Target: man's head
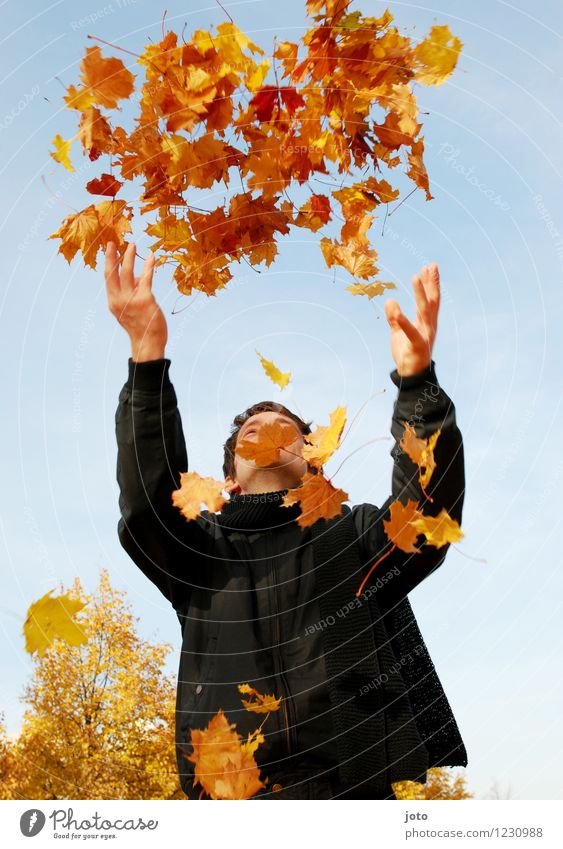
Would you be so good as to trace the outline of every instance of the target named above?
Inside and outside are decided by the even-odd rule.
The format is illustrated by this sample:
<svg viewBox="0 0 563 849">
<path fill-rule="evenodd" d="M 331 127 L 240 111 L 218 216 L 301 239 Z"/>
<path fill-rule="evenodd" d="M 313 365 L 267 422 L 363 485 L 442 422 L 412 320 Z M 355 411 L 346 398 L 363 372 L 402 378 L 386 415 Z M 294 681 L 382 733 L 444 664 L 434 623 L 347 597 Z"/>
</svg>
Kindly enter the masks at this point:
<svg viewBox="0 0 563 849">
<path fill-rule="evenodd" d="M 224 445 L 224 455 L 223 472 L 226 483 L 226 488 L 229 492 L 242 493 L 274 491 L 294 487 L 298 485 L 306 471 L 317 472 L 301 457 L 301 451 L 304 445 L 304 435 L 311 433 L 311 422 L 306 422 L 282 404 L 271 401 L 264 401 L 254 404 L 236 416 L 231 425 L 231 433 Z M 242 440 L 257 441 L 260 428 L 265 423 L 286 423 L 295 429 L 295 441 L 285 449 L 280 449 L 278 462 L 266 467 L 258 467 L 254 461 L 244 459 L 236 454 L 236 447 Z"/>
</svg>

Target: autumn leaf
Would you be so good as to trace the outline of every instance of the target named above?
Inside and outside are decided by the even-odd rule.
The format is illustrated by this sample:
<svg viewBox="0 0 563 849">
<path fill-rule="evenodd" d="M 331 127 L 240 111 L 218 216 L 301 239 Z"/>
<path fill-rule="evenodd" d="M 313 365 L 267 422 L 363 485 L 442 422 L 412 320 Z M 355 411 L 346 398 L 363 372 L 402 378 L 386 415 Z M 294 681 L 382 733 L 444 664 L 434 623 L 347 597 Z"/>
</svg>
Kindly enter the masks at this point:
<svg viewBox="0 0 563 849">
<path fill-rule="evenodd" d="M 265 359 L 256 349 L 256 352 L 261 361 L 261 363 L 266 374 L 272 381 L 282 389 L 286 387 L 290 381 L 291 377 L 291 372 L 284 373 L 279 370 L 272 361 Z"/>
<path fill-rule="evenodd" d="M 451 518 L 444 507 L 436 517 L 421 514 L 410 521 L 419 533 L 425 534 L 427 544 L 437 547 L 440 547 L 448 543 L 454 543 L 460 540 L 464 535 L 457 521 Z"/>
<path fill-rule="evenodd" d="M 78 646 L 87 642 L 87 637 L 80 625 L 71 618 L 88 603 L 72 597 L 67 593 L 52 597 L 53 589 L 29 606 L 23 629 L 26 651 L 31 654 L 36 651 L 41 658 L 56 638 L 60 639 L 72 646 Z"/>
<path fill-rule="evenodd" d="M 75 171 L 70 160 L 69 154 L 72 140 L 64 140 L 58 133 L 53 140 L 53 144 L 55 147 L 55 152 L 50 152 L 50 156 L 56 161 L 64 165 L 65 168 L 71 172 Z"/>
<path fill-rule="evenodd" d="M 451 74 L 456 66 L 463 43 L 457 37 L 452 35 L 448 26 L 433 26 L 427 38 L 414 49 L 414 59 L 418 67 L 415 73 L 415 79 L 427 85 L 442 85 Z"/>
<path fill-rule="evenodd" d="M 82 113 L 77 136 L 81 140 L 84 151 L 87 152 L 90 160 L 94 161 L 98 159 L 102 153 L 111 153 L 114 146 L 114 137 L 110 126 L 107 120 L 96 107 L 90 107 Z"/>
<path fill-rule="evenodd" d="M 203 477 L 195 472 L 185 472 L 180 474 L 180 488 L 172 492 L 172 504 L 177 507 L 188 521 L 195 519 L 201 512 L 201 504 L 205 504 L 211 513 L 221 510 L 227 499 L 221 494 L 224 487 L 224 481 L 220 482 L 210 477 Z"/>
<path fill-rule="evenodd" d="M 419 502 L 409 499 L 405 506 L 400 500 L 395 500 L 389 507 L 390 520 L 383 520 L 383 526 L 387 537 L 399 548 L 408 553 L 417 552 L 420 550 L 414 545 L 420 531 L 412 524 L 413 520 L 421 516 L 417 508 Z"/>
<path fill-rule="evenodd" d="M 292 118 L 298 108 L 305 105 L 305 101 L 302 95 L 298 93 L 294 87 L 289 86 L 283 87 L 265 86 L 260 88 L 250 101 L 249 107 L 253 109 L 259 122 L 267 122 L 271 121 L 275 107 L 281 108 L 282 103 Z"/>
<path fill-rule="evenodd" d="M 319 468 L 327 462 L 339 446 L 341 437 L 346 421 L 347 412 L 345 407 L 340 406 L 330 413 L 330 425 L 326 426 L 318 426 L 312 434 L 307 434 L 303 437 L 305 444 L 302 450 L 302 455 L 310 465 Z"/>
<path fill-rule="evenodd" d="M 92 194 L 114 197 L 123 185 L 121 181 L 115 179 L 112 175 L 104 173 L 99 179 L 93 179 L 86 184 L 86 190 Z"/>
<path fill-rule="evenodd" d="M 343 245 L 325 237 L 321 241 L 321 248 L 327 267 L 338 265 L 342 266 L 354 276 L 366 279 L 376 274 L 378 270 L 375 264 L 377 257 L 376 251 L 354 240 L 349 244 Z"/>
<path fill-rule="evenodd" d="M 68 108 L 77 110 L 83 112 L 91 106 L 94 102 L 94 94 L 86 87 L 82 87 L 78 89 L 73 85 L 69 85 L 67 89 L 67 95 L 63 98 Z"/>
<path fill-rule="evenodd" d="M 107 108 L 116 108 L 119 100 L 129 98 L 134 90 L 134 81 L 135 77 L 125 66 L 121 60 L 114 57 L 103 58 L 99 47 L 95 46 L 86 49 L 86 54 L 80 66 L 82 80 L 85 88 L 97 104 Z"/>
<path fill-rule="evenodd" d="M 242 743 L 242 737 L 236 731 L 236 724 L 228 722 L 224 712 L 220 710 L 212 718 L 205 730 L 191 729 L 190 740 L 193 750 L 192 754 L 183 756 L 194 764 L 194 787 L 199 783 L 208 796 L 214 800 L 234 800 L 249 799 L 267 784 L 260 779 L 260 770 L 255 761 L 254 754 L 258 746 L 264 742 L 264 736 L 258 729 L 248 736 L 246 743 Z"/>
<path fill-rule="evenodd" d="M 273 695 L 262 695 L 247 683 L 237 685 L 240 693 L 250 695 L 252 698 L 248 700 L 242 699 L 242 703 L 246 710 L 256 713 L 267 713 L 279 710 L 281 698 L 276 699 Z"/>
<path fill-rule="evenodd" d="M 69 263 L 80 249 L 86 265 L 96 269 L 96 255 L 100 249 L 104 249 L 109 241 L 114 241 L 120 251 L 126 246 L 123 237 L 125 233 L 130 233 L 132 229 L 129 222 L 132 215 L 132 209 L 122 200 L 112 200 L 90 206 L 78 213 L 67 217 L 58 231 L 50 235 L 49 238 L 61 238 L 62 241 L 59 250 Z"/>
<path fill-rule="evenodd" d="M 432 476 L 433 472 L 436 467 L 433 451 L 442 429 L 437 430 L 427 439 L 417 437 L 414 427 L 404 420 L 404 433 L 400 441 L 400 446 L 407 454 L 410 458 L 419 468 L 419 479 L 422 487 L 424 490 Z"/>
<path fill-rule="evenodd" d="M 297 434 L 294 426 L 285 422 L 276 421 L 260 423 L 257 440 L 245 439 L 236 442 L 236 454 L 246 460 L 254 461 L 257 466 L 263 467 L 270 466 L 278 462 L 280 449 L 290 447 L 297 440 Z"/>
<path fill-rule="evenodd" d="M 374 282 L 366 284 L 358 283 L 352 284 L 346 287 L 346 289 L 356 296 L 361 295 L 367 296 L 369 300 L 376 296 L 383 294 L 386 289 L 392 289 L 397 288 L 395 283 L 389 282 L 383 282 Z"/>
<path fill-rule="evenodd" d="M 323 476 L 320 472 L 315 474 L 306 472 L 303 478 L 303 482 L 300 487 L 290 488 L 284 497 L 282 507 L 287 507 L 300 503 L 301 512 L 296 521 L 302 529 L 314 524 L 319 519 L 330 519 L 342 514 L 342 503 L 348 500 L 348 494 L 342 490 L 334 487 L 330 481 Z"/>
<path fill-rule="evenodd" d="M 331 208 L 329 198 L 325 195 L 321 195 L 313 194 L 300 208 L 298 213 L 293 222 L 296 226 L 305 227 L 315 232 L 328 223 L 331 217 Z"/>
</svg>

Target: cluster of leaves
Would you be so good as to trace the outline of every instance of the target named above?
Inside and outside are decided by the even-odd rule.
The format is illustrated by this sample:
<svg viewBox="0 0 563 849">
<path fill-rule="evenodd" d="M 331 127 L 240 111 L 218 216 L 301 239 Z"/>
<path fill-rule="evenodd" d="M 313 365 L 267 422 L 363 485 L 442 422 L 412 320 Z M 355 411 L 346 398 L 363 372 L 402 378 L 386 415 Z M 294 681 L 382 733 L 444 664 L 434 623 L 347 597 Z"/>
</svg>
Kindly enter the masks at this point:
<svg viewBox="0 0 563 849">
<path fill-rule="evenodd" d="M 132 231 L 133 206 L 116 196 L 128 181 L 142 179 L 140 215 L 156 212 L 156 220 L 146 226 L 158 264 L 172 263 L 175 283 L 182 294 L 198 290 L 212 296 L 229 283 L 233 261 L 270 265 L 278 252 L 276 240 L 297 226 L 315 233 L 336 218 L 342 222 L 339 239 L 322 238 L 320 245 L 327 267 L 340 266 L 360 280 L 347 288 L 355 295 L 376 296 L 396 284 L 378 281 L 377 254 L 367 237 L 378 206 L 397 200 L 399 193 L 381 174 L 403 164 L 410 179 L 431 199 L 418 106 L 411 84 L 441 85 L 455 69 L 462 43 L 444 26 L 434 26 L 418 45 L 399 32 L 388 9 L 378 18 L 349 11 L 350 0 L 307 0 L 306 9 L 312 23 L 299 42 L 277 42 L 270 60 L 231 20 L 216 26 L 216 34 L 196 29 L 190 41 L 179 44 L 177 35 L 169 30 L 160 42 L 147 45 L 136 61 L 145 70 L 134 129 L 129 133 L 108 114 L 135 93 L 135 76 L 117 57 L 104 58 L 99 46 L 87 48 L 80 67 L 81 84 L 68 86 L 65 104 L 80 115 L 77 134 L 67 141 L 57 134 L 51 156 L 71 171 L 70 146 L 77 140 L 92 162 L 108 154 L 110 169 L 85 185 L 88 193 L 106 198 L 65 219 L 51 238 L 61 239 L 59 250 L 70 263 L 79 250 L 88 266 L 95 268 L 97 254 L 111 239 L 123 253 L 126 235 Z M 221 181 L 231 192 L 230 201 L 209 211 L 187 199 L 188 190 L 215 191 Z M 308 198 L 298 207 L 288 191 L 303 186 Z M 335 187 L 327 193 L 316 192 L 312 179 Z"/>
<path fill-rule="evenodd" d="M 279 710 L 281 699 L 277 699 L 272 695 L 263 695 L 247 683 L 237 685 L 241 694 L 249 695 L 250 699 L 241 699 L 243 706 L 249 712 L 267 714 L 260 726 L 253 732 L 248 735 L 247 741 L 243 742 L 241 737 L 236 731 L 236 724 L 228 721 L 221 709 L 212 718 L 205 730 L 192 729 L 191 734 L 192 754 L 183 756 L 194 764 L 194 786 L 199 783 L 202 787 L 201 796 L 205 792 L 212 800 L 236 800 L 249 799 L 268 784 L 268 778 L 262 780 L 254 755 L 259 745 L 264 742 L 262 727 L 271 712 Z"/>
</svg>

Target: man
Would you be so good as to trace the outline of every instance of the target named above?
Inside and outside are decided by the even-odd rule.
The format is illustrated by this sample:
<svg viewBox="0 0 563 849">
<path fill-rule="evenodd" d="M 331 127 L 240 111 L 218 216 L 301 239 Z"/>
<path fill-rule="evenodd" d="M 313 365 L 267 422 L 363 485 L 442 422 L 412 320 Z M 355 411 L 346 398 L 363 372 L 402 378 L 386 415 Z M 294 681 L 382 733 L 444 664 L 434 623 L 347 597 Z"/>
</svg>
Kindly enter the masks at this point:
<svg viewBox="0 0 563 849">
<path fill-rule="evenodd" d="M 253 799 L 395 799 L 391 784 L 401 780 L 425 781 L 429 767 L 468 764 L 464 745 L 406 595 L 443 562 L 447 549 L 419 543 L 417 553 L 408 554 L 390 543 L 382 527 L 393 501 L 415 499 L 423 513 L 436 516 L 443 508 L 460 523 L 465 487 L 463 447 L 453 404 L 438 383 L 432 358 L 440 299 L 438 266 L 426 266 L 413 280 L 417 314 L 412 324 L 393 299 L 385 302 L 396 369 L 389 374 L 398 391 L 391 428 L 394 437 L 392 493 L 381 509 L 369 503 L 343 507 L 341 516 L 302 529 L 297 522 L 301 505 L 281 506 L 287 490 L 300 486 L 307 464 L 300 453 L 310 426 L 281 404 L 261 401 L 236 417 L 224 448 L 225 487 L 231 497 L 218 514 L 203 510 L 196 520 L 186 521 L 170 498 L 188 464 L 181 419 L 166 357 L 167 324 L 152 292 L 154 257 L 150 252 L 140 277 L 134 277 L 135 244 L 127 246 L 120 268 L 115 244 L 107 244 L 105 271 L 109 309 L 130 336 L 129 378 L 121 391 L 116 415 L 117 477 L 120 489 L 119 540 L 132 559 L 172 604 L 181 624 L 183 637 L 176 709 L 176 746 L 181 785 L 189 799 L 206 798 L 194 781 L 190 730 L 204 728 L 220 708 L 245 739 L 265 717 L 245 710 L 236 684 L 244 684 L 280 699 L 280 709 L 269 714 L 262 727 L 265 739 L 254 755 L 267 784 Z M 295 430 L 295 442 L 280 450 L 277 462 L 263 467 L 235 453 L 239 440 L 256 441 L 265 422 L 282 421 Z M 398 444 L 407 420 L 422 438 L 441 430 L 434 452 L 437 466 L 424 494 L 419 483 L 418 469 Z M 385 551 L 388 555 L 375 570 L 359 599 L 356 593 L 370 567 Z"/>
</svg>

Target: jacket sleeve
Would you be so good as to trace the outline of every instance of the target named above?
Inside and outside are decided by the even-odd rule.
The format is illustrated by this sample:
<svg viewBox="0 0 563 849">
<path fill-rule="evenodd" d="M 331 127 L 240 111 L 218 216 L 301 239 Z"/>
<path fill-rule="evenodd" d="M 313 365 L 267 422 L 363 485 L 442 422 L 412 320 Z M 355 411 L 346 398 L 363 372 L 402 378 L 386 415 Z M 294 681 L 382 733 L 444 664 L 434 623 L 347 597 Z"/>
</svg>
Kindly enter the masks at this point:
<svg viewBox="0 0 563 849">
<path fill-rule="evenodd" d="M 186 446 L 175 391 L 169 377 L 170 358 L 138 363 L 129 358 L 129 376 L 120 393 L 115 419 L 117 444 L 117 479 L 119 487 L 119 505 L 121 516 L 117 528 L 121 544 L 139 568 L 159 589 L 177 610 L 185 604 L 189 596 L 190 585 L 196 580 L 196 568 L 207 543 L 207 533 L 197 520 L 188 522 L 171 501 L 172 491 L 180 487 L 180 473 L 188 470 Z"/>
<path fill-rule="evenodd" d="M 457 425 L 454 404 L 439 384 L 436 376 L 434 359 L 429 367 L 415 375 L 401 378 L 396 369 L 390 373 L 391 380 L 399 389 L 394 405 L 391 428 L 394 444 L 390 451 L 393 460 L 392 481 L 392 494 L 380 509 L 372 504 L 361 504 L 352 509 L 364 563 L 368 568 L 392 546 L 383 528 L 383 520 L 389 520 L 389 506 L 398 498 L 404 505 L 410 499 L 417 501 L 421 511 L 427 515 L 437 516 L 443 508 L 461 525 L 462 512 L 465 490 L 464 454 L 462 436 Z M 425 543 L 417 545 L 421 553 L 407 553 L 396 547 L 376 568 L 369 579 L 365 589 L 374 583 L 380 607 L 388 607 L 404 597 L 443 563 L 450 544 L 438 548 Z M 428 438 L 437 430 L 442 430 L 434 447 L 435 469 L 425 492 L 434 500 L 430 502 L 423 494 L 418 478 L 418 467 L 400 447 L 405 421 L 415 428 L 417 437 Z"/>
</svg>

